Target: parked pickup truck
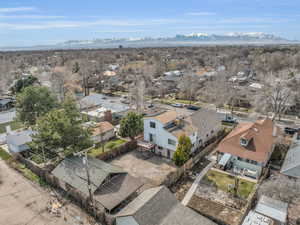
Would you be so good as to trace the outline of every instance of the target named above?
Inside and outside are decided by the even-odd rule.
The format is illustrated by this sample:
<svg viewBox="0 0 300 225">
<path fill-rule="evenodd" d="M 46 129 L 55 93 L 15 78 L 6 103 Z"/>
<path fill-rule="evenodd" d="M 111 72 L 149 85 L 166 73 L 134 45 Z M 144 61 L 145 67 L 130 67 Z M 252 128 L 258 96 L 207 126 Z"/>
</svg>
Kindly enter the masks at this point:
<svg viewBox="0 0 300 225">
<path fill-rule="evenodd" d="M 226 113 L 224 120 L 223 118 L 222 123 L 228 123 L 233 124 L 237 123 L 237 119 L 230 115 L 227 115 Z"/>
</svg>

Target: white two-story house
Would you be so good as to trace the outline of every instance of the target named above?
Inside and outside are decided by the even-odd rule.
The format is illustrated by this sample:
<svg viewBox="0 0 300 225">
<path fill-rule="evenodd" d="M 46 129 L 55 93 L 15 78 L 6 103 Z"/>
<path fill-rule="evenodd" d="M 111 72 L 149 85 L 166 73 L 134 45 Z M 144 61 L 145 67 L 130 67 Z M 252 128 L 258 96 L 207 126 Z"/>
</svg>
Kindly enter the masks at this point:
<svg viewBox="0 0 300 225">
<path fill-rule="evenodd" d="M 192 152 L 204 144 L 214 136 L 216 135 L 221 128 L 221 123 L 218 119 L 217 115 L 215 111 L 202 109 L 187 117 L 177 115 L 177 111 L 169 111 L 158 113 L 159 114 L 144 117 L 144 140 L 153 143 L 155 146 L 154 150 L 156 154 L 161 155 L 168 158 L 172 158 L 175 151 L 177 147 L 179 137 L 184 134 L 190 138 L 193 146 Z"/>
</svg>

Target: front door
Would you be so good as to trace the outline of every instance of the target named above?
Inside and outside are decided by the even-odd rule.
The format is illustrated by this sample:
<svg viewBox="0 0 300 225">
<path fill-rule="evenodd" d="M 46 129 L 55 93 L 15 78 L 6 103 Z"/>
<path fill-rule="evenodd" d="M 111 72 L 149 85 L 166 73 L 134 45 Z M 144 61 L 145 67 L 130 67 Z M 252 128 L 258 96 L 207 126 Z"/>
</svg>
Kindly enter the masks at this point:
<svg viewBox="0 0 300 225">
<path fill-rule="evenodd" d="M 170 158 L 170 150 L 167 150 L 167 158 Z"/>
</svg>

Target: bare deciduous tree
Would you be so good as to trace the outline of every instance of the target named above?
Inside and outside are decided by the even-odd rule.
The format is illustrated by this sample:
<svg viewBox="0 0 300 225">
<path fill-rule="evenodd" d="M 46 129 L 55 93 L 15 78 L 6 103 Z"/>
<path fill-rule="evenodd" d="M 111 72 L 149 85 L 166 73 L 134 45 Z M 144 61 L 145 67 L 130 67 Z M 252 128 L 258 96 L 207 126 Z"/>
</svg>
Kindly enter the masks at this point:
<svg viewBox="0 0 300 225">
<path fill-rule="evenodd" d="M 281 117 L 293 103 L 294 99 L 294 93 L 291 89 L 287 84 L 286 79 L 282 77 L 278 78 L 273 77 L 273 81 L 265 82 L 264 88 L 262 92 L 257 101 L 258 104 L 259 102 L 261 108 L 266 112 L 270 111 L 274 114 L 274 119 L 278 118 L 280 121 Z"/>
</svg>

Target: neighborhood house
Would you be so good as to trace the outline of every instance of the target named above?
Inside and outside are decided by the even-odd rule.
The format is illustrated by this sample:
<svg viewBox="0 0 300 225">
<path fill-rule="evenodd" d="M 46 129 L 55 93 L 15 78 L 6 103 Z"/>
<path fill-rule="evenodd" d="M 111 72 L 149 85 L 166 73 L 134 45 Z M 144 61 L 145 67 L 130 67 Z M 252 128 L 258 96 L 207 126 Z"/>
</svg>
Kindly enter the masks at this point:
<svg viewBox="0 0 300 225">
<path fill-rule="evenodd" d="M 147 190 L 143 192 L 134 200 L 127 205 L 121 212 L 116 215 L 116 225 L 216 225 L 216 224 L 203 216 L 197 213 L 191 209 L 182 205 L 168 189 L 163 186 L 152 188 Z"/>
<path fill-rule="evenodd" d="M 156 154 L 161 155 L 168 158 L 172 158 L 177 146 L 179 137 L 184 134 L 190 138 L 193 146 L 191 151 L 193 152 L 197 149 L 202 146 L 207 142 L 221 130 L 221 124 L 215 111 L 202 109 L 186 117 L 178 115 L 176 111 L 169 111 L 163 112 L 150 116 L 146 116 L 144 119 L 144 140 L 155 145 L 154 150 Z"/>
<path fill-rule="evenodd" d="M 114 126 L 110 123 L 106 121 L 102 122 L 101 122 L 95 125 L 96 126 L 92 128 L 92 139 L 94 142 L 95 143 L 99 143 L 105 141 L 107 141 L 115 137 Z"/>
<path fill-rule="evenodd" d="M 276 126 L 271 119 L 267 118 L 266 119 L 255 121 L 257 122 L 242 123 L 237 126 L 230 134 L 223 139 L 217 148 L 218 152 L 218 166 L 225 170 L 228 170 L 235 173 L 251 177 L 252 178 L 259 178 L 261 174 L 263 169 L 267 164 L 274 149 L 277 134 L 278 130 Z"/>
<path fill-rule="evenodd" d="M 81 112 L 82 114 L 87 116 L 90 120 L 94 120 L 99 122 L 105 120 L 109 121 L 119 119 L 126 115 L 129 110 L 129 106 L 126 105 L 121 102 L 123 100 L 119 97 L 112 97 L 101 94 L 92 94 L 81 99 L 79 103 L 82 111 Z"/>
<path fill-rule="evenodd" d="M 83 156 L 72 156 L 64 159 L 51 173 L 58 179 L 60 187 L 66 191 L 74 190 L 78 191 L 86 196 L 89 196 L 88 173 L 89 175 L 91 192 L 96 203 L 99 207 L 104 207 L 107 211 L 111 211 L 136 192 L 143 184 L 140 180 L 131 176 L 120 168 L 109 164 L 92 157 L 87 157 L 86 163 Z"/>
<path fill-rule="evenodd" d="M 288 152 L 287 153 L 283 164 L 281 169 L 281 173 L 291 177 L 298 178 L 300 178 L 300 139 L 299 134 L 295 134 L 293 141 L 293 142 L 290 147 Z"/>
</svg>

